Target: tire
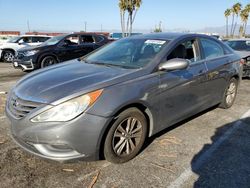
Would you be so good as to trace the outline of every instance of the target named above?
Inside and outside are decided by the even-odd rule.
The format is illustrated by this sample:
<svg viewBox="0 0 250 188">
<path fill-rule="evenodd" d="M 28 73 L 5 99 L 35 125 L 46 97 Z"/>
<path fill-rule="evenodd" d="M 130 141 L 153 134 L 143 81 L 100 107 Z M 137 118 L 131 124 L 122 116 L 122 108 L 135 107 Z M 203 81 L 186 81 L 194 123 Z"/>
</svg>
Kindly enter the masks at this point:
<svg viewBox="0 0 250 188">
<path fill-rule="evenodd" d="M 114 163 L 123 163 L 129 161 L 137 155 L 141 149 L 144 143 L 147 133 L 147 121 L 144 115 L 141 111 L 136 108 L 129 108 L 118 115 L 114 122 L 109 130 L 104 143 L 104 156 L 107 161 Z"/>
<path fill-rule="evenodd" d="M 52 56 L 44 56 L 46 57 L 42 58 L 40 65 L 41 68 L 46 68 L 44 67 L 50 66 L 54 64 L 58 63 L 56 59 Z"/>
<path fill-rule="evenodd" d="M 3 53 L 2 56 L 2 60 L 7 63 L 13 62 L 15 55 L 13 51 L 9 50 L 5 50 L 1 53 Z"/>
<path fill-rule="evenodd" d="M 233 104 L 236 98 L 238 87 L 238 80 L 234 78 L 232 78 L 229 82 L 228 86 L 227 86 L 223 96 L 222 103 L 221 101 L 220 107 L 226 109 L 230 108 Z"/>
</svg>

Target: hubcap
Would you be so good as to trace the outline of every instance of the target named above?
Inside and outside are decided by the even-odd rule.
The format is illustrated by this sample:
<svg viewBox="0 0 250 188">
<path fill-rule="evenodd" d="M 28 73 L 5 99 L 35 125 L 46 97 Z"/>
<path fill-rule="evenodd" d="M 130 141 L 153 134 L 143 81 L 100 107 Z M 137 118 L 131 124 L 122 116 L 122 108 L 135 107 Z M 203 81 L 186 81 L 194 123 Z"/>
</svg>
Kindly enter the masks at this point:
<svg viewBox="0 0 250 188">
<path fill-rule="evenodd" d="M 229 104 L 233 103 L 234 99 L 236 95 L 236 85 L 233 81 L 232 84 L 231 82 L 227 90 L 226 97 L 226 103 Z"/>
<path fill-rule="evenodd" d="M 14 55 L 10 52 L 6 52 L 4 55 L 4 60 L 8 62 L 10 62 L 14 60 Z"/>
<path fill-rule="evenodd" d="M 114 152 L 119 156 L 124 156 L 128 155 L 133 152 L 140 142 L 142 135 L 142 126 L 141 122 L 137 119 L 133 117 L 129 117 L 120 123 L 114 133 L 112 145 Z"/>
</svg>

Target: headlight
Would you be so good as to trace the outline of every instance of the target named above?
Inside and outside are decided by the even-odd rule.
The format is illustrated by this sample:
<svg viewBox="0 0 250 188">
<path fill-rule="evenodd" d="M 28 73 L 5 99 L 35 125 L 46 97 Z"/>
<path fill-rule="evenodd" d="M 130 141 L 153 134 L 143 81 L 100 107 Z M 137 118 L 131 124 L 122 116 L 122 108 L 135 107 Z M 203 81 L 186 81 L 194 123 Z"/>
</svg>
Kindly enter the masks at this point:
<svg viewBox="0 0 250 188">
<path fill-rule="evenodd" d="M 73 119 L 82 113 L 90 106 L 96 101 L 101 94 L 103 90 L 98 90 L 93 92 L 92 92 L 76 98 L 70 100 L 60 104 L 47 110 L 31 119 L 31 122 L 56 122 L 60 121 L 60 122 L 64 121 L 68 121 Z"/>
<path fill-rule="evenodd" d="M 25 57 L 26 56 L 30 56 L 34 55 L 39 51 L 37 50 L 30 50 L 32 51 L 28 51 L 24 52 Z"/>
</svg>

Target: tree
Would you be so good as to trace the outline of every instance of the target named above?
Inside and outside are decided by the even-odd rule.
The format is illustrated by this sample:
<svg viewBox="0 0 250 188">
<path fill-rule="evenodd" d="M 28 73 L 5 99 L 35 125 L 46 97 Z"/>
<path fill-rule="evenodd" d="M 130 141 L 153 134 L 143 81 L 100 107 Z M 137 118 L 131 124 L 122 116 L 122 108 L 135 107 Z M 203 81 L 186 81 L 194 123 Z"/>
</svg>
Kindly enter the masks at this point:
<svg viewBox="0 0 250 188">
<path fill-rule="evenodd" d="M 137 13 L 142 3 L 142 0 L 119 0 L 120 15 L 121 19 L 121 23 L 122 35 L 123 37 L 131 35 L 132 31 L 133 24 Z M 127 24 L 125 22 L 126 16 L 126 12 L 127 14 Z M 124 25 L 126 24 L 126 26 Z"/>
<path fill-rule="evenodd" d="M 224 15 L 226 19 L 226 37 L 228 37 L 228 18 L 231 14 L 231 10 L 230 9 L 226 9 L 224 13 Z"/>
<path fill-rule="evenodd" d="M 156 25 L 154 31 L 156 33 L 162 32 L 162 22 L 160 20 L 158 28 Z"/>
<path fill-rule="evenodd" d="M 245 9 L 241 11 L 240 16 L 242 22 L 242 26 L 241 24 L 239 32 L 240 33 L 240 37 L 245 36 L 247 23 L 249 15 L 249 13 L 247 9 Z"/>
<path fill-rule="evenodd" d="M 233 15 L 233 19 L 231 29 L 231 35 L 233 38 L 237 24 L 238 17 L 242 7 L 243 6 L 239 3 L 235 3 L 237 4 L 234 4 L 231 10 Z M 234 20 L 236 14 L 236 20 L 234 25 Z"/>
</svg>

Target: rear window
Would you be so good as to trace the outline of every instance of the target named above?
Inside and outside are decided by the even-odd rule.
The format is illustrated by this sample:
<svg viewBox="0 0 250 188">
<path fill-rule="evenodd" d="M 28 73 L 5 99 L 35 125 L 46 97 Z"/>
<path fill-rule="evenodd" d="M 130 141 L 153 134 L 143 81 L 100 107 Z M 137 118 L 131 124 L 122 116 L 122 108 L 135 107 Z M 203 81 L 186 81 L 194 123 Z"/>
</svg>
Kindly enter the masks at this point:
<svg viewBox="0 0 250 188">
<path fill-rule="evenodd" d="M 250 41 L 246 41 L 242 40 L 244 41 L 228 41 L 225 43 L 233 49 L 239 51 L 250 51 Z"/>
<path fill-rule="evenodd" d="M 32 41 L 33 43 L 40 42 L 44 42 L 50 38 L 47 37 L 32 37 Z"/>
</svg>

